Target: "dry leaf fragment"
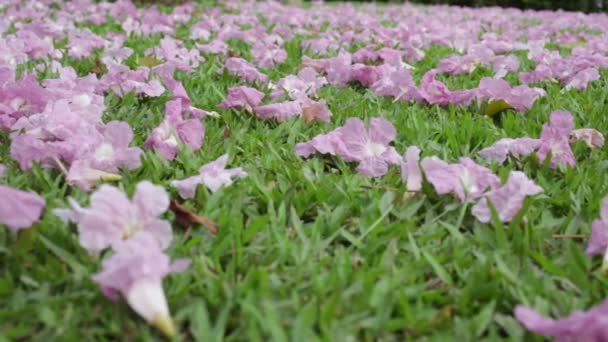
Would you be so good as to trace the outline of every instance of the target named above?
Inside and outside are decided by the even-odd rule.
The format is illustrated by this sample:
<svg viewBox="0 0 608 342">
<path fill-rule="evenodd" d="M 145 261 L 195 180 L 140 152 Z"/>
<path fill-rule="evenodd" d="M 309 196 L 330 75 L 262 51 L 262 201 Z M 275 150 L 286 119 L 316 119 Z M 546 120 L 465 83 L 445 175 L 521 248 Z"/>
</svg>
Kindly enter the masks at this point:
<svg viewBox="0 0 608 342">
<path fill-rule="evenodd" d="M 210 219 L 204 216 L 199 215 L 188 209 L 183 206 L 175 200 L 171 200 L 170 205 L 170 209 L 175 213 L 176 217 L 176 223 L 183 227 L 190 227 L 197 224 L 201 225 L 206 229 L 213 235 L 217 235 L 218 231 L 218 225 Z"/>
</svg>

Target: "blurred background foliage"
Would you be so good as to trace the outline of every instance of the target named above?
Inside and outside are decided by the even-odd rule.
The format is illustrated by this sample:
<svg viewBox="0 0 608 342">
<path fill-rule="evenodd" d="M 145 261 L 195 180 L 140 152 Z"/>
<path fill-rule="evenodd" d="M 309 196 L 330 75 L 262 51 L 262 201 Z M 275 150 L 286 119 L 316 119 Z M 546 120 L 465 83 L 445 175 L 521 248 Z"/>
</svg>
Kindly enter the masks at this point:
<svg viewBox="0 0 608 342">
<path fill-rule="evenodd" d="M 385 3 L 399 3 L 408 2 L 428 4 L 446 4 L 462 6 L 469 6 L 473 7 L 490 6 L 513 7 L 525 9 L 533 9 L 537 10 L 546 9 L 561 9 L 565 10 L 589 12 L 604 11 L 608 8 L 608 0 L 416 0 L 412 1 L 380 0 L 374 2 Z M 326 0 L 326 2 L 336 2 L 331 0 Z M 369 1 L 355 1 L 356 2 L 371 2 Z"/>
</svg>

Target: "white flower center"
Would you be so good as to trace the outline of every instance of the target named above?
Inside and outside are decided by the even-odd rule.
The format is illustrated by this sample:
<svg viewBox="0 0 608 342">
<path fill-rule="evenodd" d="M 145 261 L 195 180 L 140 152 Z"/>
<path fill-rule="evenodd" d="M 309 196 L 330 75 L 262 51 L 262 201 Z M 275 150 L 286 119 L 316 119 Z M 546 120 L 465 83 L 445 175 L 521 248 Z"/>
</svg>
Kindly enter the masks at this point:
<svg viewBox="0 0 608 342">
<path fill-rule="evenodd" d="M 102 161 L 111 160 L 114 156 L 114 150 L 113 146 L 107 143 L 104 143 L 96 150 L 95 154 L 95 158 L 100 161 Z"/>
<path fill-rule="evenodd" d="M 72 101 L 73 103 L 78 105 L 82 107 L 86 107 L 90 105 L 91 101 L 91 97 L 86 94 L 83 94 L 72 97 Z"/>
<path fill-rule="evenodd" d="M 365 149 L 364 152 L 367 157 L 378 157 L 382 155 L 386 150 L 387 149 L 385 145 L 370 142 L 365 145 Z"/>
<path fill-rule="evenodd" d="M 22 97 L 17 97 L 10 102 L 10 106 L 13 110 L 17 111 L 21 109 L 26 103 L 25 99 L 21 98 Z"/>
</svg>

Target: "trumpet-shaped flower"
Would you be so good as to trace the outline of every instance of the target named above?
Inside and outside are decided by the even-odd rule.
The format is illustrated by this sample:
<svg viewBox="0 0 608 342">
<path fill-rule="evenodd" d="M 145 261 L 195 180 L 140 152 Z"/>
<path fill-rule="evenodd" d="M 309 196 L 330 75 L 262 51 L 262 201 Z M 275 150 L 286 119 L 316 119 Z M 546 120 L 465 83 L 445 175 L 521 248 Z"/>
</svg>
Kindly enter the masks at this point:
<svg viewBox="0 0 608 342">
<path fill-rule="evenodd" d="M 15 189 L 4 185 L 0 185 L 0 224 L 6 225 L 10 230 L 15 231 L 27 228 L 39 219 L 45 206 L 45 200 L 38 195 L 32 192 L 27 192 Z"/>
</svg>

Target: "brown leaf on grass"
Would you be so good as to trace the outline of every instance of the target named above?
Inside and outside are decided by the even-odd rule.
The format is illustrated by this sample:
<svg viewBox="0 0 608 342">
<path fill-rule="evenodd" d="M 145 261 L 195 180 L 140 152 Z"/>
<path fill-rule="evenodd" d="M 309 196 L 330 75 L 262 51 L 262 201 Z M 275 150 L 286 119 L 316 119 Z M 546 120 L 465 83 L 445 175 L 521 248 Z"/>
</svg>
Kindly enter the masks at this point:
<svg viewBox="0 0 608 342">
<path fill-rule="evenodd" d="M 99 76 L 105 72 L 106 68 L 105 64 L 99 59 L 96 59 L 95 62 L 94 66 L 91 68 L 90 73 L 93 73 Z"/>
<path fill-rule="evenodd" d="M 229 127 L 227 126 L 226 125 L 223 132 L 223 136 L 224 140 L 229 139 L 231 135 L 231 131 Z"/>
<path fill-rule="evenodd" d="M 218 231 L 218 225 L 210 219 L 204 216 L 198 214 L 186 208 L 179 203 L 175 200 L 171 200 L 170 205 L 170 209 L 175 213 L 176 217 L 176 223 L 181 226 L 187 228 L 199 224 L 209 231 L 213 236 L 217 235 Z"/>
</svg>

